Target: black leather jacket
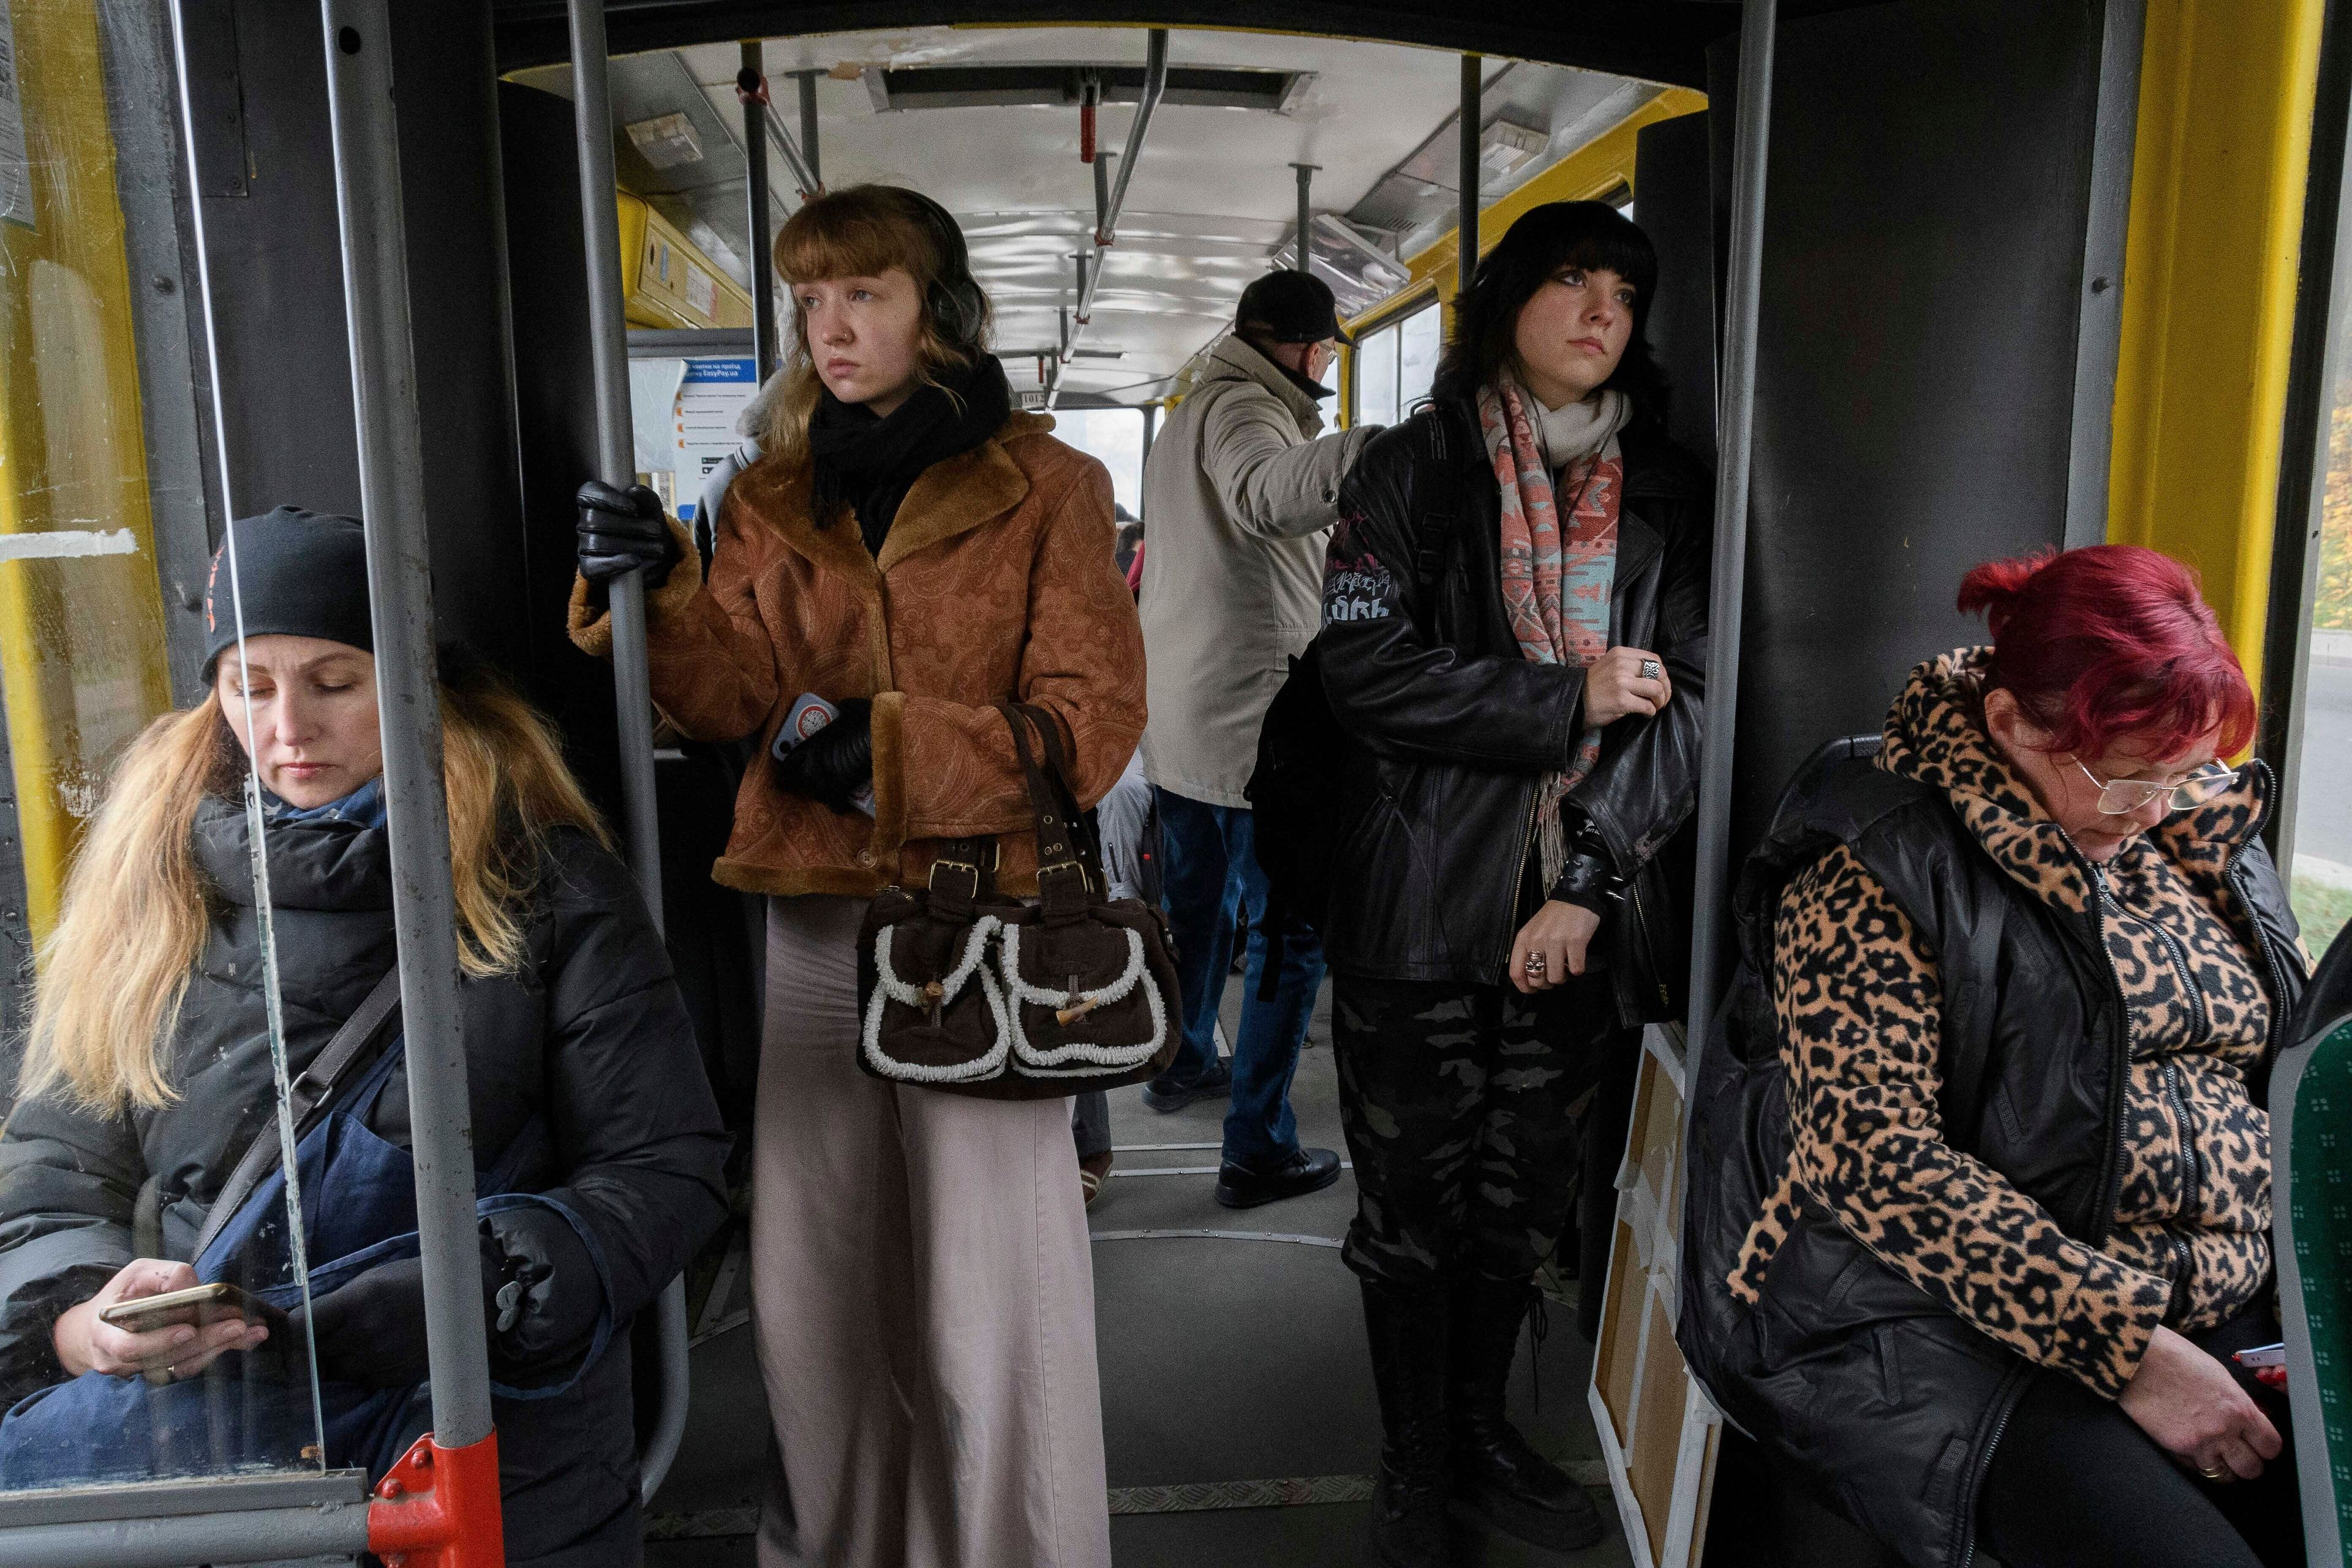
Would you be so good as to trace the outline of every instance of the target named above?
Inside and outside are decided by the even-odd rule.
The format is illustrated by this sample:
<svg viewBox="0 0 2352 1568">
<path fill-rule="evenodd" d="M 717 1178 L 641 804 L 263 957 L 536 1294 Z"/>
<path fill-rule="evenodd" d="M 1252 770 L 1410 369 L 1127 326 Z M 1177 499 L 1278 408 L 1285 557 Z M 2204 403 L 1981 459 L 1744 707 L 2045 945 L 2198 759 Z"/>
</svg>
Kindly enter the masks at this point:
<svg viewBox="0 0 2352 1568">
<path fill-rule="evenodd" d="M 1434 405 L 1372 440 L 1346 479 L 1328 562 L 1319 655 L 1328 702 L 1350 742 L 1340 808 L 1350 824 L 1334 867 L 1324 946 L 1335 969 L 1381 978 L 1504 984 L 1512 942 L 1535 898 L 1527 878 L 1538 780 L 1568 761 L 1583 730 L 1581 670 L 1527 660 L 1509 627 L 1500 591 L 1498 496 L 1472 409 Z M 1628 432 L 1610 643 L 1655 650 L 1668 668 L 1675 696 L 1660 715 L 1610 724 L 1597 765 L 1569 797 L 1628 889 L 1600 937 L 1627 1024 L 1675 1016 L 1686 982 L 1690 835 L 1681 832 L 1695 807 L 1707 644 L 1710 512 L 1706 479 L 1696 462 L 1662 436 Z M 1453 507 L 1451 526 L 1426 528 L 1417 510 L 1423 497 Z M 1433 465 L 1441 483 L 1415 476 Z"/>
<path fill-rule="evenodd" d="M 1869 739 L 1829 748 L 1792 781 L 1735 890 L 1740 963 L 1693 1073 L 1678 1344 L 1724 1414 L 1810 1479 L 1827 1500 L 1917 1568 L 1964 1568 L 1972 1561 L 1979 1488 L 2008 1417 L 2034 1377 L 2053 1377 L 1950 1311 L 1873 1254 L 1814 1197 L 1801 1195 L 1751 1308 L 1728 1287 L 1746 1237 L 1790 1159 L 1790 1103 L 1770 990 L 1775 911 L 1789 879 L 1839 844 L 1850 845 L 1937 954 L 1942 1010 L 1940 1135 L 2033 1198 L 2068 1235 L 2097 1245 L 2114 1224 L 2124 1131 L 2129 1020 L 2096 915 L 2070 919 L 2023 889 L 1981 847 L 1937 788 L 1874 768 Z M 2258 938 L 2273 1010 L 2273 1059 L 2305 981 L 2293 917 L 2276 869 L 2258 837 L 2267 801 L 2231 842 L 2228 881 Z M 2269 1060 L 2249 1087 L 2257 1106 L 2267 1099 Z"/>
</svg>

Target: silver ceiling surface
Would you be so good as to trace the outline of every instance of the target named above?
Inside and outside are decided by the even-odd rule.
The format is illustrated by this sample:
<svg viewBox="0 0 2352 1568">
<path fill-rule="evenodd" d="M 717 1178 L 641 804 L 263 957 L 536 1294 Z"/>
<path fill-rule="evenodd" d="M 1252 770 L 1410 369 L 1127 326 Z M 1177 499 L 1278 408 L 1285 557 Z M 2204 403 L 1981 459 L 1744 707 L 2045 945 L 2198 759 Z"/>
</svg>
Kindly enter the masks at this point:
<svg viewBox="0 0 2352 1568">
<path fill-rule="evenodd" d="M 1280 93 L 1234 93 L 1247 107 L 1169 96 L 1153 120 L 1093 309 L 1086 354 L 1064 371 L 1066 392 L 1137 403 L 1161 395 L 1182 367 L 1228 324 L 1243 287 L 1295 253 L 1296 163 L 1315 163 L 1316 266 L 1352 312 L 1372 304 L 1404 280 L 1400 262 L 1451 228 L 1456 205 L 1457 56 L 1410 47 L 1312 37 L 1180 28 L 1171 35 L 1171 67 L 1284 75 Z M 996 308 L 996 342 L 1017 387 L 1036 384 L 1033 353 L 1057 346 L 1062 310 L 1076 300 L 1076 262 L 1094 225 L 1093 171 L 1079 160 L 1080 113 L 1041 72 L 1009 67 L 1141 67 L 1146 36 L 1139 27 L 938 27 L 769 38 L 764 61 L 780 120 L 798 134 L 797 70 L 815 71 L 822 175 L 829 186 L 874 180 L 914 185 L 944 203 L 966 231 L 976 273 Z M 614 58 L 611 74 L 619 174 L 741 282 L 750 245 L 736 46 L 712 45 Z M 1527 162 L 1486 179 L 1481 197 L 1489 203 L 1619 124 L 1660 90 L 1650 84 L 1559 66 L 1489 59 L 1480 124 L 1507 121 Z M 656 169 L 623 128 L 682 112 L 703 155 Z M 1122 151 L 1134 109 L 1128 89 L 1111 90 L 1099 112 L 1099 145 Z M 771 158 L 776 222 L 798 201 L 788 168 Z M 568 66 L 520 71 L 515 79 L 569 95 Z M 1009 87 L 989 101 L 962 101 L 992 85 L 988 67 Z"/>
</svg>

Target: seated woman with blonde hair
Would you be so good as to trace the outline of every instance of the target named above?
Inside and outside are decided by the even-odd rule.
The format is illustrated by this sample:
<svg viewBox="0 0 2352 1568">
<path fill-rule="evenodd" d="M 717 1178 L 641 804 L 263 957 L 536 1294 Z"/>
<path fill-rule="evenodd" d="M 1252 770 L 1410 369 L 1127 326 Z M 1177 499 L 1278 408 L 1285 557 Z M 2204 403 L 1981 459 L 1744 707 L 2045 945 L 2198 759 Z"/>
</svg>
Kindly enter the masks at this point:
<svg viewBox="0 0 2352 1568">
<path fill-rule="evenodd" d="M 395 1012 L 339 1076 L 299 1154 L 308 1290 L 294 1269 L 279 1165 L 272 1034 L 281 1031 L 289 1079 L 317 1067 L 351 1018 L 397 1001 L 396 943 L 362 531 L 358 521 L 285 509 L 234 524 L 238 571 L 216 559 L 207 606 L 209 692 L 195 709 L 157 719 L 127 753 L 75 862 L 41 971 L 17 1105 L 0 1134 L 0 1488 L 120 1480 L 241 1466 L 310 1464 L 323 1423 L 326 1464 L 383 1473 L 427 1425 L 426 1360 L 403 1050 Z M 482 1271 L 509 1563 L 634 1564 L 640 1553 L 628 1323 L 721 1220 L 724 1136 L 659 936 L 544 721 L 483 668 L 446 655 L 441 679 L 444 758 L 461 962 L 460 1005 L 478 1176 Z M 207 1324 L 112 1323 L 106 1310 L 202 1281 L 237 1285 L 264 1306 Z M 263 793 L 267 888 L 257 894 L 243 792 L 248 765 Z M 265 1175 L 223 1198 L 247 1150 L 267 1146 Z M 306 1337 L 314 1348 L 321 1421 L 313 1417 Z"/>
</svg>

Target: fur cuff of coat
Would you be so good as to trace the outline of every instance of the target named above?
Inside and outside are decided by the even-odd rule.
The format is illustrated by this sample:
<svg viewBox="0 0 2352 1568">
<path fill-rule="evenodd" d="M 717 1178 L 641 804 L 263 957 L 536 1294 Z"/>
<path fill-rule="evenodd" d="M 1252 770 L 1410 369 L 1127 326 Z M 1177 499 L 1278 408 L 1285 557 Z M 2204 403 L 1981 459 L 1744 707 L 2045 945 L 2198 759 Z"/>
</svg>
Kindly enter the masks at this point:
<svg viewBox="0 0 2352 1568">
<path fill-rule="evenodd" d="M 665 518 L 667 526 L 681 552 L 665 583 L 646 595 L 646 614 L 649 626 L 685 612 L 702 584 L 703 572 L 699 552 L 690 531 L 676 518 Z M 568 606 L 567 630 L 573 644 L 593 658 L 610 658 L 612 635 L 608 610 L 593 607 L 589 597 L 590 584 L 576 574 Z"/>
</svg>

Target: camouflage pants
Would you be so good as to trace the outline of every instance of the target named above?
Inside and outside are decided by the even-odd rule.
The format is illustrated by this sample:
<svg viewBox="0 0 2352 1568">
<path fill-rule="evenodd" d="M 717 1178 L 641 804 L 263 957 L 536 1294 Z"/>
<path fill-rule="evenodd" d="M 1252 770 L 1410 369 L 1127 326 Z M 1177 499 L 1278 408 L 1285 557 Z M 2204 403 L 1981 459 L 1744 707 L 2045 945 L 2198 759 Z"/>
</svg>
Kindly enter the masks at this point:
<svg viewBox="0 0 2352 1568">
<path fill-rule="evenodd" d="M 1334 981 L 1333 1033 L 1345 1133 L 1360 1197 L 1342 1256 L 1360 1275 L 1412 1287 L 1467 1268 L 1498 1279 L 1528 1279 L 1552 1252 L 1567 1223 L 1579 1164 L 1579 1142 L 1569 1109 L 1598 1081 L 1606 1048 L 1617 1037 L 1614 1005 L 1605 976 L 1594 976 L 1538 996 L 1525 996 L 1508 986 L 1387 981 L 1339 974 Z"/>
</svg>

